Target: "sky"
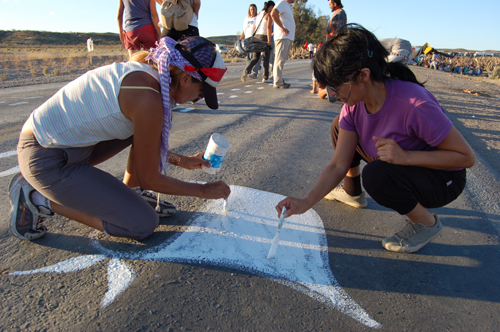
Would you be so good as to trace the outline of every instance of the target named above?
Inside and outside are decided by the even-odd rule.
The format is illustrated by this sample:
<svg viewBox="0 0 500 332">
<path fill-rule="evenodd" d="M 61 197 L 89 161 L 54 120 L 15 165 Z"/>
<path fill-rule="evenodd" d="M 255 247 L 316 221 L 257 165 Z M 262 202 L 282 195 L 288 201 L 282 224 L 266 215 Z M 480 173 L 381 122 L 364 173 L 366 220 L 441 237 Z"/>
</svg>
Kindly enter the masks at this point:
<svg viewBox="0 0 500 332">
<path fill-rule="evenodd" d="M 437 49 L 450 49 L 461 48 L 478 51 L 495 50 L 500 52 L 500 21 L 498 17 L 500 10 L 500 0 L 456 0 L 452 2 L 444 1 L 422 1 L 418 2 L 389 0 L 372 1 L 368 0 L 342 0 L 349 23 L 358 23 L 370 30 L 380 39 L 396 37 L 409 40 L 413 46 L 420 46 L 426 43 Z M 87 0 L 79 2 L 56 0 L 0 0 L 0 30 L 38 30 L 60 32 L 118 32 L 117 19 L 118 0 Z M 201 0 L 199 23 L 200 34 L 205 37 L 228 35 L 236 35 L 241 33 L 243 20 L 247 14 L 249 4 L 255 3 L 260 11 L 265 1 L 257 2 L 234 0 Z M 308 4 L 316 14 L 330 15 L 327 0 L 309 0 Z"/>
</svg>

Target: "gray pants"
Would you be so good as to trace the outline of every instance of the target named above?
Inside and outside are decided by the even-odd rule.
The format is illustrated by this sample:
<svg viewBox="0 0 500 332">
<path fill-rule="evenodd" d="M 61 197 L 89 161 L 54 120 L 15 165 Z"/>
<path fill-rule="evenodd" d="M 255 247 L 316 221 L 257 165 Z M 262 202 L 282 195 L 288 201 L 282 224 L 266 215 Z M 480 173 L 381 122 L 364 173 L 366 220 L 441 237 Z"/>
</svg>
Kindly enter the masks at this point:
<svg viewBox="0 0 500 332">
<path fill-rule="evenodd" d="M 273 73 L 274 85 L 282 85 L 284 84 L 282 72 L 286 61 L 288 58 L 292 42 L 290 39 L 279 39 L 275 41 L 275 57 L 273 69 Z"/>
<path fill-rule="evenodd" d="M 109 235 L 139 239 L 145 238 L 153 233 L 159 222 L 159 218 L 156 212 L 145 200 L 114 176 L 95 167 L 94 166 L 112 157 L 132 144 L 133 137 L 123 140 L 114 140 L 101 142 L 94 146 L 75 148 L 45 148 L 40 145 L 34 136 L 21 134 L 17 148 L 19 165 L 24 178 L 40 193 L 51 200 L 59 204 L 96 217 L 102 220 L 104 228 Z"/>
</svg>

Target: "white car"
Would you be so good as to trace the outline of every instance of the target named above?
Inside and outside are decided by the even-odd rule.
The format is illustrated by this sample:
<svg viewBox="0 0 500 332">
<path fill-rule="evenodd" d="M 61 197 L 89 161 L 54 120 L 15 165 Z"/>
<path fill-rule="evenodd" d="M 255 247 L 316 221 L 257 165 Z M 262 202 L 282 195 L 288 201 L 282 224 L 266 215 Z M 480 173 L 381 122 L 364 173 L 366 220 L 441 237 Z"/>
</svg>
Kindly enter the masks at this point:
<svg viewBox="0 0 500 332">
<path fill-rule="evenodd" d="M 225 45 L 221 44 L 216 44 L 216 50 L 219 51 L 220 54 L 227 54 L 227 49 Z"/>
</svg>

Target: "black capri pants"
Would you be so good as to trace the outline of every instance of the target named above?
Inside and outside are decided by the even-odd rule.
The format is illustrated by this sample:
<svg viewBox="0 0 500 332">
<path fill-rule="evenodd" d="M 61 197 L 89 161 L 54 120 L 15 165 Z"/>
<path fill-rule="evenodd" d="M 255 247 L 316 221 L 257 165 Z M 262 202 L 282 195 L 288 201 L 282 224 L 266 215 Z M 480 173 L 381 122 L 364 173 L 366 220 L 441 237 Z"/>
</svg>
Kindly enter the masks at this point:
<svg viewBox="0 0 500 332">
<path fill-rule="evenodd" d="M 440 170 L 422 167 L 395 165 L 374 158 L 366 154 L 359 143 L 350 168 L 359 166 L 362 159 L 367 163 L 362 172 L 362 183 L 364 188 L 373 199 L 381 205 L 396 211 L 402 215 L 409 214 L 419 203 L 426 208 L 436 208 L 441 207 L 455 200 L 464 190 L 466 182 L 466 169 L 452 171 Z M 339 130 L 339 115 L 332 122 L 332 137 L 334 149 L 337 143 Z"/>
</svg>

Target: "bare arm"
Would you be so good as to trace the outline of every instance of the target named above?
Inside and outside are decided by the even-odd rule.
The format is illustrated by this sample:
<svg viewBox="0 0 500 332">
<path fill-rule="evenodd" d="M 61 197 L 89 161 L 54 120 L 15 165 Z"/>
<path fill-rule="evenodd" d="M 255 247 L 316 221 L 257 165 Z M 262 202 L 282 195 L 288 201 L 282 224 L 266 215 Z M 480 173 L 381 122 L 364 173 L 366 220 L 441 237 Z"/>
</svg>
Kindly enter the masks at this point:
<svg viewBox="0 0 500 332">
<path fill-rule="evenodd" d="M 159 26 L 159 19 L 158 14 L 156 8 L 156 0 L 150 0 L 150 6 L 151 16 L 153 23 L 155 29 L 157 33 L 157 37 L 160 38 L 161 36 L 161 32 Z"/>
<path fill-rule="evenodd" d="M 119 6 L 118 10 L 117 19 L 118 22 L 120 39 L 122 42 L 123 44 L 123 16 L 124 6 L 122 0 L 119 0 Z"/>
<path fill-rule="evenodd" d="M 199 12 L 201 5 L 201 0 L 193 0 L 193 10 L 199 20 Z"/>
<path fill-rule="evenodd" d="M 271 45 L 272 35 L 272 28 L 273 20 L 271 14 L 268 13 L 267 16 L 268 23 L 267 24 L 267 36 L 268 44 Z"/>
<path fill-rule="evenodd" d="M 291 216 L 291 215 L 304 213 L 317 203 L 329 192 L 338 185 L 347 173 L 351 164 L 359 138 L 357 133 L 340 129 L 339 134 L 338 143 L 334 155 L 329 163 L 324 169 L 317 180 L 314 186 L 310 190 L 304 198 L 300 199 L 289 197 L 279 202 L 276 208 L 279 216 L 284 205 L 287 209 L 285 217 Z"/>
<path fill-rule="evenodd" d="M 377 137 L 373 138 L 376 143 L 380 159 L 389 163 L 410 166 L 417 166 L 443 170 L 461 168 L 470 168 L 475 164 L 476 158 L 470 146 L 457 129 L 453 126 L 449 133 L 441 143 L 436 146 L 439 150 L 429 151 L 404 151 L 394 140 Z"/>
<path fill-rule="evenodd" d="M 282 23 L 280 18 L 280 14 L 279 10 L 276 9 L 276 7 L 272 9 L 271 15 L 272 19 L 285 34 L 286 35 L 288 35 L 289 31 L 288 29 L 284 27 L 283 23 Z"/>
<path fill-rule="evenodd" d="M 120 107 L 124 115 L 133 122 L 134 128 L 133 155 L 133 172 L 136 176 L 140 186 L 143 188 L 167 194 L 183 196 L 190 196 L 213 199 L 220 198 L 227 198 L 230 192 L 229 187 L 221 181 L 213 183 L 203 184 L 184 182 L 159 173 L 161 135 L 163 124 L 163 107 L 161 95 L 152 90 L 127 89 L 120 91 L 118 98 Z M 138 86 L 148 86 L 160 91 L 159 82 L 145 72 L 134 72 L 127 75 L 121 85 Z"/>
</svg>

